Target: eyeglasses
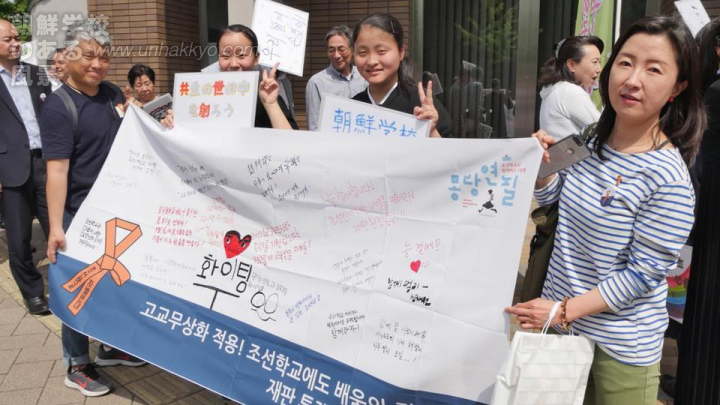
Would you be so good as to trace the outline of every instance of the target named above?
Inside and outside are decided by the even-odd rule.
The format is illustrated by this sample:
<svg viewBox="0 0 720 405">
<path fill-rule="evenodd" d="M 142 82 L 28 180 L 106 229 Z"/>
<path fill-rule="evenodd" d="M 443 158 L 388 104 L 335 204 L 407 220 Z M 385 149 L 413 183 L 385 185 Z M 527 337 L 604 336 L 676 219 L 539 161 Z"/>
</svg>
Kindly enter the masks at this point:
<svg viewBox="0 0 720 405">
<path fill-rule="evenodd" d="M 327 52 L 329 55 L 333 55 L 336 51 L 341 54 L 345 54 L 349 49 L 348 47 L 342 46 L 337 48 L 331 47 L 327 48 Z"/>
</svg>

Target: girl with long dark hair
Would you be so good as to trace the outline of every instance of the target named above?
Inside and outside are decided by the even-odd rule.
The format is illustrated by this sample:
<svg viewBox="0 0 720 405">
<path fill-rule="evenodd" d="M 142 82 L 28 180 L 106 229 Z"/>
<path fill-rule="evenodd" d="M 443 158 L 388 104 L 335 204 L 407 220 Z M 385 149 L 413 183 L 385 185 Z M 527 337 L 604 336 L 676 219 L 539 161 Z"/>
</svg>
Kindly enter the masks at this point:
<svg viewBox="0 0 720 405">
<path fill-rule="evenodd" d="M 449 115 L 441 103 L 434 98 L 432 91 L 432 82 L 429 82 L 427 88 L 423 88 L 421 83 L 416 86 L 411 74 L 411 68 L 405 58 L 406 50 L 403 27 L 395 17 L 386 13 L 378 13 L 366 17 L 357 24 L 353 32 L 354 50 L 354 59 L 359 72 L 369 84 L 367 90 L 356 95 L 353 99 L 377 105 L 398 111 L 415 115 L 419 119 L 431 120 L 430 137 L 450 137 L 452 133 L 452 123 Z"/>
<path fill-rule="evenodd" d="M 257 37 L 253 30 L 241 24 L 235 24 L 229 26 L 222 31 L 218 39 L 219 67 L 221 72 L 244 71 L 258 70 L 259 54 Z M 262 128 L 289 129 L 299 129 L 285 101 L 279 95 L 280 85 L 276 79 L 278 62 L 270 72 L 260 69 L 261 73 L 255 117 L 255 127 Z M 172 113 L 161 122 L 166 126 L 172 127 L 174 123 Z"/>
</svg>

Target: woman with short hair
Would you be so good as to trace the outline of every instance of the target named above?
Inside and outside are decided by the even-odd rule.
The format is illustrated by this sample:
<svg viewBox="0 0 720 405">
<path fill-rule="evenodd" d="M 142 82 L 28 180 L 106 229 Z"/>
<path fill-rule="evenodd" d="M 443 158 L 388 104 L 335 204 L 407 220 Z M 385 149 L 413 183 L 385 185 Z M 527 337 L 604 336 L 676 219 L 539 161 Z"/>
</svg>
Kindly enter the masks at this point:
<svg viewBox="0 0 720 405">
<path fill-rule="evenodd" d="M 132 89 L 135 99 L 144 105 L 156 99 L 156 95 L 154 87 L 155 81 L 155 72 L 151 67 L 141 64 L 137 64 L 132 67 L 128 73 L 128 79 L 129 85 Z"/>
</svg>

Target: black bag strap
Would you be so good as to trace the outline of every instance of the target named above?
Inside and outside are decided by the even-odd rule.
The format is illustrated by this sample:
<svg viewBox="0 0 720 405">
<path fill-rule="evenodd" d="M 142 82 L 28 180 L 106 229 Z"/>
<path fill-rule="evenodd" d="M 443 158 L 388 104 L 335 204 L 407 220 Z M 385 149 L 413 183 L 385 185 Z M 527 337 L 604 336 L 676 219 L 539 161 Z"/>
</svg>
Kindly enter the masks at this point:
<svg viewBox="0 0 720 405">
<path fill-rule="evenodd" d="M 585 127 L 581 134 L 583 141 L 587 144 L 592 138 L 596 136 L 596 132 L 597 122 L 593 123 L 592 123 Z"/>
<path fill-rule="evenodd" d="M 72 119 L 73 127 L 73 138 L 76 139 L 77 128 L 78 120 L 78 113 L 75 104 L 65 89 L 65 88 L 61 86 L 53 92 L 58 95 L 63 103 L 70 114 Z"/>
<path fill-rule="evenodd" d="M 287 107 L 290 112 L 291 117 L 295 120 L 297 120 L 295 116 L 294 105 L 293 94 L 292 89 L 292 85 L 290 81 L 290 80 L 286 77 L 278 81 L 283 87 L 288 100 L 287 101 Z"/>
</svg>

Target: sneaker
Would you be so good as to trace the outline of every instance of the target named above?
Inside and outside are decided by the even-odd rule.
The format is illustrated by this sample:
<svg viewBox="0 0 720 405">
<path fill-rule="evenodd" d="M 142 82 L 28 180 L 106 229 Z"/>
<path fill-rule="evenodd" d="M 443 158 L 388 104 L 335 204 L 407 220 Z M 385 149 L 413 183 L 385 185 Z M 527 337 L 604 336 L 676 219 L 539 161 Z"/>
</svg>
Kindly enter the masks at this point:
<svg viewBox="0 0 720 405">
<path fill-rule="evenodd" d="M 121 365 L 133 367 L 141 366 L 146 364 L 146 362 L 117 349 L 106 346 L 101 344 L 95 359 L 95 364 L 102 366 L 110 366 Z"/>
<path fill-rule="evenodd" d="M 73 372 L 68 371 L 64 383 L 66 387 L 79 390 L 82 394 L 88 397 L 95 397 L 107 394 L 111 389 L 110 383 L 102 376 L 98 373 L 93 364 L 87 364 L 78 369 Z"/>
</svg>

